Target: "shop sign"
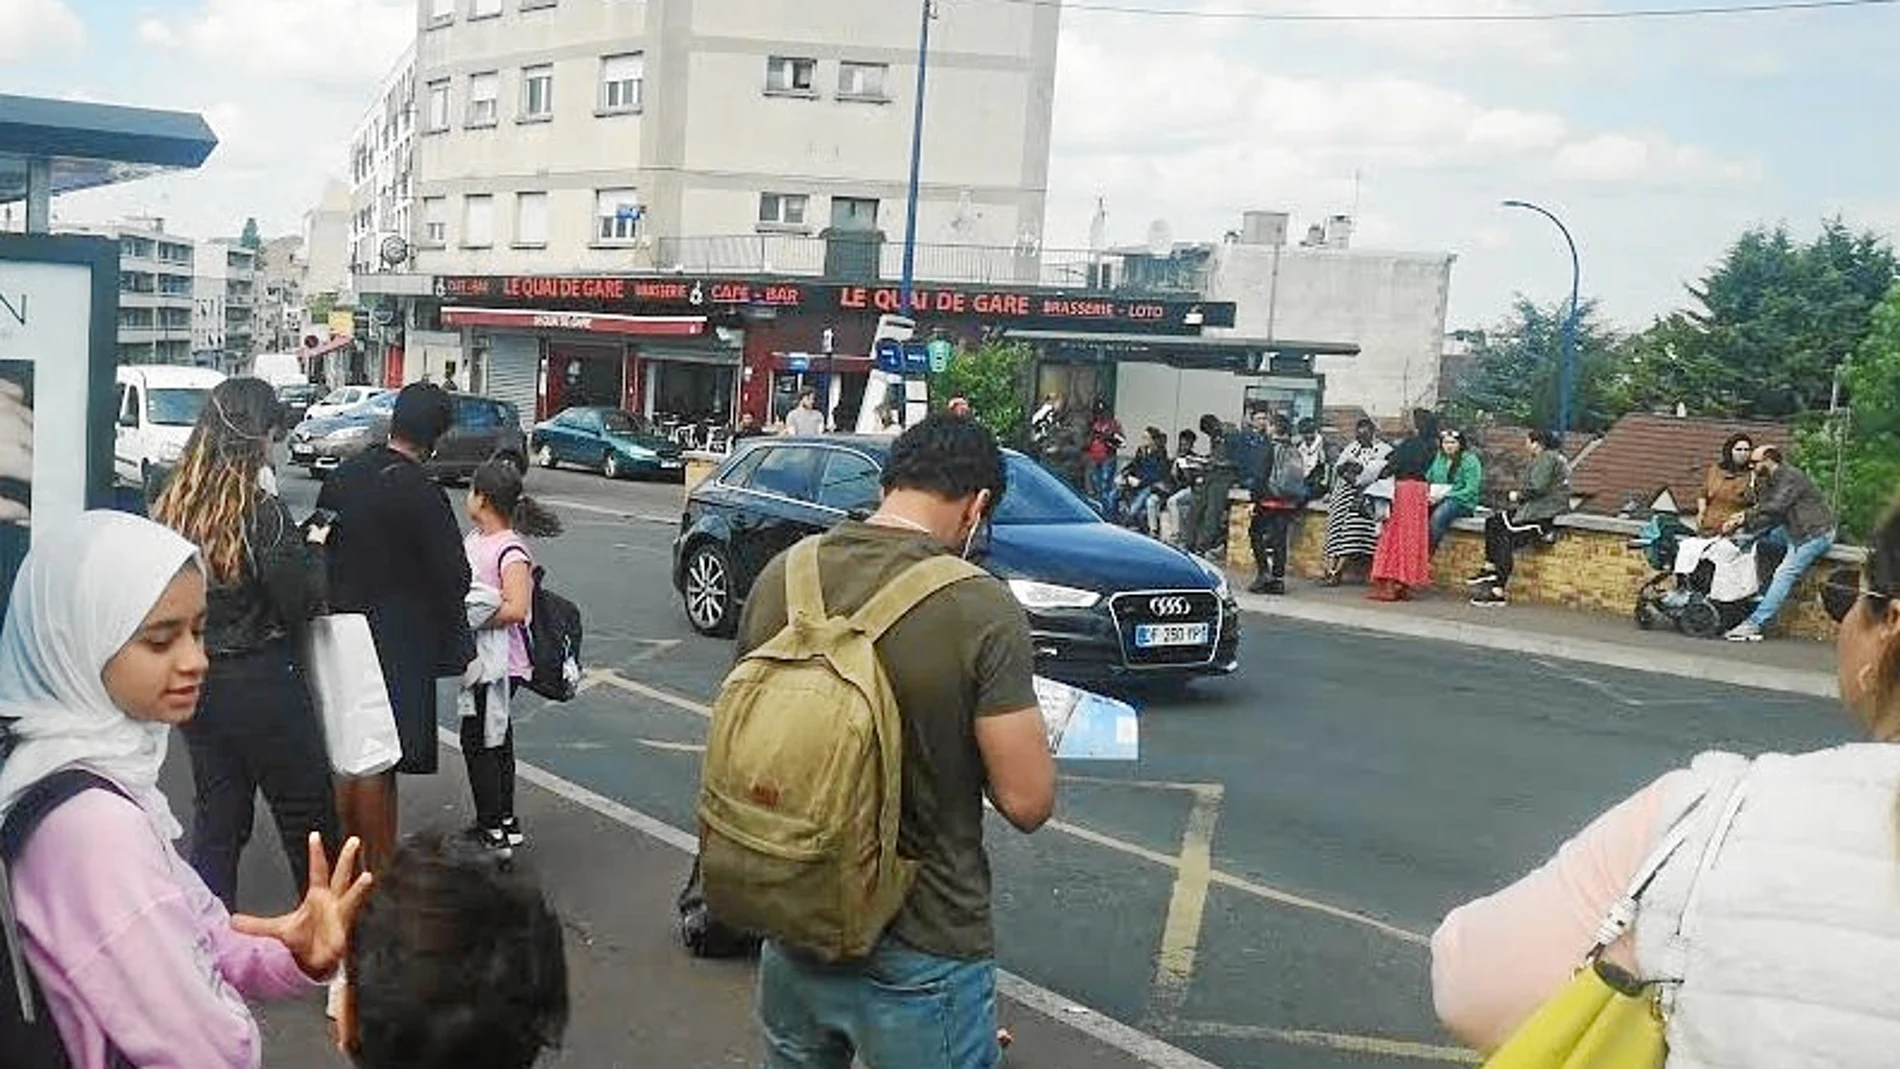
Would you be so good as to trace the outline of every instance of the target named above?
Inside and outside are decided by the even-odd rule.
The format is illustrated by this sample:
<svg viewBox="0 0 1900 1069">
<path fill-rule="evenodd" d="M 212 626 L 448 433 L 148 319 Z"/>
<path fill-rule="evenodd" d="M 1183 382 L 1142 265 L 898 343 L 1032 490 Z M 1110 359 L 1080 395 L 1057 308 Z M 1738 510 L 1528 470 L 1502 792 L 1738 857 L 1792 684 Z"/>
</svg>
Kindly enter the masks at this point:
<svg viewBox="0 0 1900 1069">
<path fill-rule="evenodd" d="M 1233 327 L 1236 306 L 1232 303 L 1131 298 L 1044 291 L 1008 291 L 958 287 L 914 288 L 911 301 L 917 317 L 964 317 L 1026 326 L 1033 324 L 1072 329 L 1098 329 L 1112 331 L 1197 332 L 1204 327 Z M 840 310 L 897 314 L 903 305 L 899 287 L 880 286 L 835 286 L 829 300 Z"/>
<path fill-rule="evenodd" d="M 760 283 L 740 280 L 643 278 L 611 276 L 438 276 L 434 288 L 435 296 L 448 300 L 473 300 L 509 304 L 588 304 L 605 310 L 634 311 L 689 311 L 728 310 L 751 306 L 798 309 L 807 301 L 806 287 L 800 284 Z"/>
</svg>

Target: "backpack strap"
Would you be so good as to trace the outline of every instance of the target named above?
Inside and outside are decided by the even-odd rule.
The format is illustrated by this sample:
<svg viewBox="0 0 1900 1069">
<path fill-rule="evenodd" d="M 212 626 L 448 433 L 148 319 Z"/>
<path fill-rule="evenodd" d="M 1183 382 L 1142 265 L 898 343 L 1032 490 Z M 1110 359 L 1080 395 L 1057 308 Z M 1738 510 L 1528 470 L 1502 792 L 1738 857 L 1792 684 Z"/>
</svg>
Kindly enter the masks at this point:
<svg viewBox="0 0 1900 1069">
<path fill-rule="evenodd" d="M 818 564 L 818 536 L 811 536 L 795 544 L 787 555 L 786 580 L 786 603 L 788 621 L 802 616 L 815 620 L 825 619 L 826 611 Z"/>
<path fill-rule="evenodd" d="M 852 615 L 851 622 L 875 642 L 892 626 L 932 595 L 955 583 L 987 574 L 983 569 L 958 557 L 941 554 L 912 565 L 879 591 Z"/>
<path fill-rule="evenodd" d="M 28 841 L 43 819 L 65 802 L 87 790 L 102 789 L 130 800 L 123 790 L 110 780 L 82 768 L 68 768 L 54 772 L 31 785 L 21 794 L 0 825 L 0 943 L 4 943 L 7 971 L 12 977 L 14 990 L 0 993 L 0 998 L 16 998 L 22 1019 L 30 1025 L 36 1022 L 36 1003 L 11 897 L 11 877 L 8 870 L 23 852 Z"/>
</svg>

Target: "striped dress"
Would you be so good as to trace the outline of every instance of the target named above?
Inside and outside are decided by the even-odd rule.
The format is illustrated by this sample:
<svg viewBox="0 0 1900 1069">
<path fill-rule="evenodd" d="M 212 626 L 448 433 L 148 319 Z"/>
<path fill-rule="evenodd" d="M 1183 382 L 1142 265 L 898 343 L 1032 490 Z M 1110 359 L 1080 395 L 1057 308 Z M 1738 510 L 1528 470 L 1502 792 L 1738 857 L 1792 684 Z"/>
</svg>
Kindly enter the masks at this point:
<svg viewBox="0 0 1900 1069">
<path fill-rule="evenodd" d="M 1336 476 L 1329 498 L 1325 533 L 1324 556 L 1330 560 L 1372 555 L 1376 548 L 1380 526 L 1366 508 L 1362 491 L 1355 480 Z M 1354 441 L 1341 450 L 1336 465 L 1356 463 L 1375 476 L 1383 467 L 1390 448 L 1380 441 L 1365 447 Z"/>
</svg>

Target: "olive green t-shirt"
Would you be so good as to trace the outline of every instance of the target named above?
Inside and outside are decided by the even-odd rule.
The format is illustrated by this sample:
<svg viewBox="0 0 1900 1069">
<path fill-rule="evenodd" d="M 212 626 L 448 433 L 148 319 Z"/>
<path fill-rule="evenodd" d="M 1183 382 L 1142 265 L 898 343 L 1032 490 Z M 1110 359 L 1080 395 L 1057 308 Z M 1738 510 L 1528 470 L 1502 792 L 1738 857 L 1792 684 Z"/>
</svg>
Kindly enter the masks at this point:
<svg viewBox="0 0 1900 1069">
<path fill-rule="evenodd" d="M 919 862 L 918 880 L 889 931 L 919 951 L 962 960 L 993 958 L 989 863 L 983 844 L 985 771 L 974 735 L 974 719 L 1035 707 L 1033 653 L 1027 621 L 1019 605 L 1000 582 L 985 576 L 955 583 L 925 600 L 886 633 L 876 646 L 904 722 L 903 793 L 899 845 L 901 855 Z M 945 551 L 939 543 L 920 533 L 849 521 L 822 536 L 818 565 L 828 613 L 848 616 L 910 565 Z M 784 554 L 764 567 L 745 604 L 738 631 L 739 655 L 764 644 L 787 624 Z"/>
</svg>

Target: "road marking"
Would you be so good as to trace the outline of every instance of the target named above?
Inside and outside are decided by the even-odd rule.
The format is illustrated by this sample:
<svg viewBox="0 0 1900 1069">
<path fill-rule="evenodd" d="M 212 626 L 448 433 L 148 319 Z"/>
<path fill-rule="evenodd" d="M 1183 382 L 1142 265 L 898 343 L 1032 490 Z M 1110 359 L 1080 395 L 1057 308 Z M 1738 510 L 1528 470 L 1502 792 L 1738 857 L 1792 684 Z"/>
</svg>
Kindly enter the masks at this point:
<svg viewBox="0 0 1900 1069">
<path fill-rule="evenodd" d="M 1481 1056 L 1475 1051 L 1465 1048 L 1390 1039 L 1382 1037 L 1248 1025 L 1236 1025 L 1213 1022 L 1183 1022 L 1168 1029 L 1171 1035 L 1255 1042 L 1263 1040 L 1363 1054 L 1453 1064 L 1480 1064 Z"/>
<path fill-rule="evenodd" d="M 545 498 L 541 501 L 550 507 L 563 508 L 613 517 L 621 519 L 668 525 L 675 525 L 680 522 L 678 516 L 667 516 L 651 514 L 639 514 L 620 509 L 611 508 L 556 498 Z"/>
<path fill-rule="evenodd" d="M 999 990 L 1025 1007 L 1144 1062 L 1155 1069 L 1221 1069 L 1214 1064 L 1040 986 L 1000 968 L 996 971 Z M 696 836 L 529 763 L 519 762 L 517 776 L 556 795 L 691 855 L 698 851 Z M 443 745 L 459 752 L 459 735 L 439 727 L 438 738 Z"/>
<path fill-rule="evenodd" d="M 1230 874 L 1213 868 L 1209 876 L 1213 884 L 1283 906 L 1315 913 L 1367 928 L 1413 946 L 1429 947 L 1429 937 L 1352 910 L 1332 905 Z M 1046 826 L 1074 838 L 1165 867 L 1180 870 L 1180 859 L 1092 829 L 1058 820 L 1050 820 Z M 679 695 L 628 679 L 611 669 L 602 669 L 589 673 L 589 679 L 625 692 L 642 696 L 704 718 L 710 718 L 711 707 Z M 1063 777 L 1081 782 L 1121 783 L 1140 782 L 1082 777 Z M 1197 785 L 1170 785 L 1193 791 Z"/>
<path fill-rule="evenodd" d="M 640 744 L 649 748 L 669 752 L 703 754 L 707 747 L 703 744 L 686 743 L 640 738 L 635 740 Z"/>
<path fill-rule="evenodd" d="M 681 639 L 635 639 L 635 643 L 647 647 L 640 652 L 622 661 L 622 665 L 627 665 L 650 660 L 670 651 L 683 643 Z"/>
<path fill-rule="evenodd" d="M 1216 784 L 1193 790 L 1194 801 L 1183 836 L 1149 999 L 1148 1020 L 1152 1026 L 1176 1020 L 1191 990 L 1212 872 L 1212 843 L 1224 790 Z"/>
</svg>

